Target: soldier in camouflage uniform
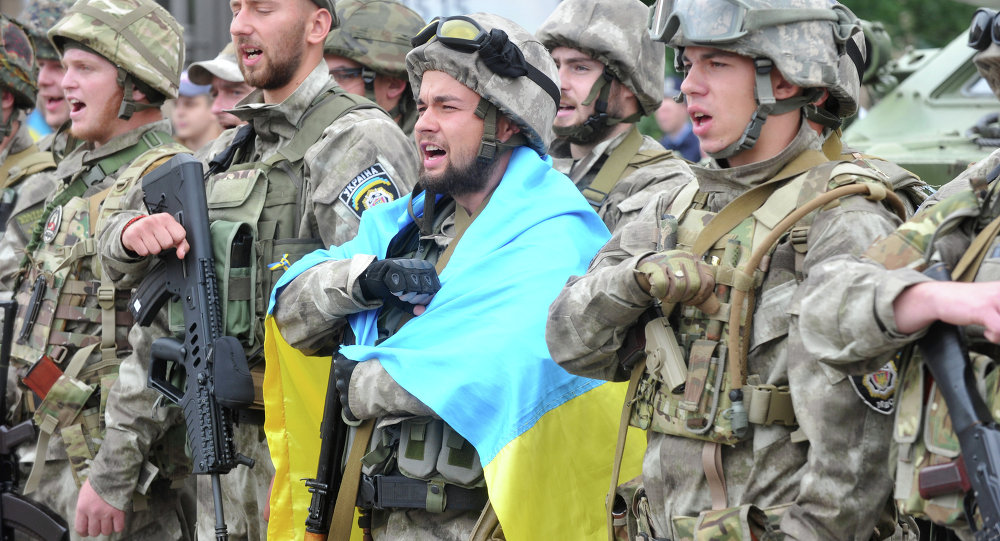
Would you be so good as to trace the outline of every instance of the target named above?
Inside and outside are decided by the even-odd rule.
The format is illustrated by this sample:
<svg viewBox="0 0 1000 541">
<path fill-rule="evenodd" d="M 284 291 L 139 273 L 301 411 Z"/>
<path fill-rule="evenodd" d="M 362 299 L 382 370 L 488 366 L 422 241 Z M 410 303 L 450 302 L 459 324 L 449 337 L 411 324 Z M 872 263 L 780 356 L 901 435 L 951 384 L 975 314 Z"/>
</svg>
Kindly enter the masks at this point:
<svg viewBox="0 0 1000 541">
<path fill-rule="evenodd" d="M 210 219 L 217 223 L 249 222 L 256 236 L 252 257 L 258 271 L 253 287 L 257 297 L 244 293 L 248 306 L 242 332 L 227 331 L 241 339 L 253 368 L 262 371 L 263 317 L 270 286 L 296 258 L 314 249 L 343 243 L 355 236 L 362 211 L 373 205 L 393 200 L 409 191 L 416 178 L 417 162 L 410 142 L 390 119 L 370 101 L 344 93 L 329 76 L 321 54 L 326 33 L 337 24 L 331 1 L 293 0 L 262 18 L 256 2 L 234 2 L 231 32 L 241 70 L 247 83 L 258 88 L 230 111 L 248 125 L 228 130 L 196 155 L 205 163 L 232 146 L 232 161 L 214 169 L 206 185 Z M 123 191 L 122 211 L 111 218 L 100 247 L 107 276 L 128 288 L 143 278 L 157 253 L 176 246 L 178 257 L 186 251 L 183 228 L 167 213 L 136 219 L 147 212 L 138 186 Z M 123 361 L 123 375 L 110 398 L 125 403 L 141 402 L 145 406 L 128 410 L 109 407 L 108 455 L 99 475 L 124 491 L 136 483 L 133 473 L 144 461 L 143 453 L 123 457 L 118 450 L 146 449 L 164 427 L 157 424 L 156 393 L 145 388 L 148 356 L 134 355 Z M 223 476 L 224 510 L 232 538 L 262 540 L 268 534 L 262 516 L 273 471 L 262 429 L 262 411 L 254 410 L 235 429 L 236 449 L 257 461 L 253 468 L 238 468 Z M 214 537 L 214 504 L 209 477 L 199 477 L 199 538 Z M 136 329 L 144 341 L 168 334 L 168 313 L 164 310 L 150 329 Z M 154 422 L 137 422 L 135 411 L 154 412 Z"/>
<path fill-rule="evenodd" d="M 2 99 L 2 113 L 0 119 L 0 189 L 0 235 L 5 231 L 7 221 L 17 208 L 18 197 L 24 186 L 23 180 L 30 175 L 55 166 L 50 154 L 39 150 L 32 140 L 26 120 L 27 115 L 34 105 L 37 88 L 35 80 L 38 71 L 30 39 L 22 28 L 3 16 L 0 20 L 0 95 Z"/>
<path fill-rule="evenodd" d="M 114 538 L 145 539 L 189 539 L 191 532 L 181 496 L 187 473 L 162 469 L 156 476 L 155 456 L 147 466 L 137 489 L 110 496 L 102 482 L 87 475 L 105 434 L 104 416 L 108 393 L 117 378 L 119 360 L 131 350 L 126 338 L 132 321 L 125 306 L 129 292 L 116 290 L 101 275 L 95 247 L 107 193 L 119 177 L 142 174 L 160 159 L 183 150 L 173 142 L 160 108 L 165 99 L 176 97 L 183 56 L 182 29 L 165 9 L 148 0 L 86 0 L 76 3 L 49 32 L 49 37 L 62 55 L 66 71 L 62 86 L 71 105 L 71 133 L 85 142 L 67 155 L 53 172 L 43 173 L 52 189 L 43 195 L 42 218 L 32 230 L 10 229 L 1 242 L 20 242 L 24 256 L 13 290 L 19 305 L 11 359 L 23 392 L 15 410 L 15 418 L 33 418 L 41 431 L 34 448 L 21 451 L 21 462 L 30 473 L 22 489 L 66 518 L 76 531 L 72 538 L 124 532 Z M 104 494 L 114 506 L 110 512 L 96 517 L 86 505 L 78 506 L 77 496 Z"/>
<path fill-rule="evenodd" d="M 25 3 L 22 18 L 32 38 L 39 67 L 38 78 L 38 100 L 37 105 L 44 117 L 45 121 L 53 131 L 38 142 L 39 148 L 43 150 L 51 150 L 57 162 L 69 151 L 80 142 L 69 135 L 69 105 L 64 98 L 61 86 L 61 80 L 65 72 L 58 52 L 48 39 L 47 32 L 63 15 L 66 10 L 73 4 L 73 0 L 33 0 Z"/>
<path fill-rule="evenodd" d="M 656 539 L 751 539 L 776 531 L 795 539 L 869 539 L 890 494 L 891 482 L 887 467 L 891 419 L 873 394 L 837 372 L 820 370 L 815 360 L 802 354 L 799 334 L 791 318 L 800 308 L 798 284 L 819 262 L 841 253 L 856 253 L 899 223 L 903 203 L 889 194 L 894 213 L 878 202 L 843 192 L 882 192 L 888 185 L 882 176 L 852 164 L 832 162 L 821 152 L 823 137 L 808 121 L 808 109 L 832 100 L 831 109 L 851 101 L 838 77 L 838 61 L 848 39 L 858 30 L 855 17 L 845 7 L 822 0 L 757 0 L 740 4 L 711 0 L 660 2 L 652 23 L 654 32 L 674 47 L 685 78 L 681 88 L 702 147 L 712 159 L 708 166 L 691 166 L 698 181 L 657 195 L 632 222 L 621 223 L 586 275 L 571 280 L 551 307 L 546 339 L 554 359 L 572 373 L 605 379 L 631 379 L 631 425 L 648 430 L 641 489 L 618 493 L 629 536 L 640 533 Z M 782 20 L 769 19 L 768 9 L 802 10 Z M 825 193 L 837 203 L 820 206 L 805 205 Z M 759 24 L 748 30 L 741 25 L 752 12 Z M 879 529 L 880 537 L 895 527 L 892 522 Z"/>
<path fill-rule="evenodd" d="M 428 26 L 427 33 L 406 58 L 411 84 L 417 93 L 420 116 L 414 130 L 422 154 L 421 187 L 444 196 L 429 217 L 417 217 L 418 223 L 403 231 L 420 230 L 419 240 L 415 234 L 380 260 L 370 254 L 323 262 L 297 276 L 281 290 L 274 314 L 283 336 L 295 347 L 304 351 L 327 351 L 336 346 L 349 315 L 382 307 L 378 317 L 379 341 L 396 334 L 411 315 L 363 285 L 366 276 L 400 257 L 420 268 L 443 270 L 460 239 L 475 218 L 490 209 L 490 194 L 508 180 L 511 164 L 543 156 L 552 137 L 551 124 L 559 97 L 556 68 L 543 46 L 515 23 L 494 15 L 478 13 L 467 16 L 489 36 L 493 57 L 514 59 L 521 56 L 535 71 L 525 76 L 503 76 L 500 67 L 486 67 L 482 53 L 448 45 L 433 38 L 439 24 L 467 22 L 465 17 L 444 19 Z M 450 494 L 447 501 L 413 503 L 400 501 L 399 494 L 383 494 L 371 517 L 373 539 L 396 540 L 468 540 L 487 498 L 479 454 L 463 452 L 468 461 L 438 460 L 442 442 L 411 455 L 403 445 L 420 445 L 402 434 L 416 434 L 423 425 L 430 432 L 448 430 L 450 449 L 467 449 L 471 446 L 423 403 L 394 380 L 377 359 L 358 363 L 338 354 L 334 362 L 338 376 L 337 387 L 348 419 L 376 419 L 372 456 L 384 457 L 361 468 L 365 475 L 382 476 L 387 481 L 429 486 L 433 482 L 442 482 Z M 316 290 L 330 293 L 317 297 Z"/>
<path fill-rule="evenodd" d="M 561 2 L 535 34 L 549 49 L 559 68 L 562 99 L 554 127 L 557 138 L 551 150 L 557 169 L 571 177 L 611 230 L 624 215 L 635 214 L 657 191 L 688 182 L 693 176 L 682 157 L 665 150 L 656 140 L 639 132 L 636 124 L 642 116 L 653 114 L 663 99 L 664 50 L 662 44 L 654 42 L 644 30 L 648 19 L 648 7 L 638 0 L 570 0 Z"/>
<path fill-rule="evenodd" d="M 998 395 L 995 370 L 987 372 L 997 358 L 995 344 L 1000 342 L 1000 313 L 996 221 L 1000 212 L 997 197 L 1000 151 L 995 151 L 937 191 L 918 214 L 890 235 L 871 246 L 863 256 L 842 256 L 822 263 L 804 284 L 803 305 L 811 308 L 798 316 L 800 330 L 807 352 L 835 370 L 872 370 L 920 337 L 932 322 L 940 321 L 965 327 L 973 363 L 991 408 L 995 408 Z M 900 380 L 897 420 L 893 434 L 899 447 L 896 468 L 896 498 L 901 511 L 955 530 L 961 539 L 973 539 L 966 522 L 960 493 L 948 493 L 927 501 L 919 496 L 916 483 L 921 467 L 948 463 L 958 455 L 957 440 L 942 412 L 941 395 L 925 396 L 921 364 L 910 360 Z M 994 14 L 985 23 L 985 43 L 975 43 L 976 24 L 970 31 L 970 44 L 978 44 L 975 66 L 1000 98 L 1000 46 L 988 40 Z M 950 270 L 965 269 L 953 282 L 935 282 L 921 272 L 931 261 L 943 261 Z"/>
<path fill-rule="evenodd" d="M 324 56 L 331 74 L 346 91 L 366 97 L 386 110 L 408 136 L 412 137 L 416 114 L 416 106 L 406 73 L 405 56 L 411 48 L 410 39 L 422 29 L 425 23 L 421 16 L 406 6 L 394 0 L 345 0 L 337 3 L 341 26 L 328 34 L 324 47 Z"/>
</svg>

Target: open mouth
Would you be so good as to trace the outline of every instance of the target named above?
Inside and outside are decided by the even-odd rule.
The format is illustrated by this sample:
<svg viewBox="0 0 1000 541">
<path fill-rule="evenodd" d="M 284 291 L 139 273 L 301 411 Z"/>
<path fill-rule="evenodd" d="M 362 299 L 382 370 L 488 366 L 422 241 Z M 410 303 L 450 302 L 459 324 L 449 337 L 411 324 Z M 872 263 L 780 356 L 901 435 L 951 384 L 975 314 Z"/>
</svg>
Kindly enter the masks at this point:
<svg viewBox="0 0 1000 541">
<path fill-rule="evenodd" d="M 56 109 L 62 106 L 66 102 L 65 97 L 59 96 L 57 97 L 49 97 L 45 98 L 45 107 L 50 110 Z"/>
<path fill-rule="evenodd" d="M 429 143 L 425 143 L 420 145 L 423 157 L 423 164 L 425 168 L 431 168 L 442 162 L 447 154 L 447 151 L 437 145 Z"/>
<path fill-rule="evenodd" d="M 557 112 L 557 116 L 568 114 L 575 111 L 576 107 L 571 105 L 559 104 Z"/>
<path fill-rule="evenodd" d="M 245 60 L 249 61 L 253 61 L 257 59 L 261 56 L 263 52 L 261 49 L 252 47 L 247 47 L 243 49 Z"/>
<path fill-rule="evenodd" d="M 691 115 L 692 122 L 696 127 L 700 127 L 706 123 L 713 118 L 709 115 L 706 115 L 702 113 L 695 113 Z"/>
<path fill-rule="evenodd" d="M 80 101 L 76 99 L 71 98 L 66 100 L 70 106 L 70 114 L 74 116 L 78 115 L 82 111 L 86 108 L 85 103 Z"/>
</svg>

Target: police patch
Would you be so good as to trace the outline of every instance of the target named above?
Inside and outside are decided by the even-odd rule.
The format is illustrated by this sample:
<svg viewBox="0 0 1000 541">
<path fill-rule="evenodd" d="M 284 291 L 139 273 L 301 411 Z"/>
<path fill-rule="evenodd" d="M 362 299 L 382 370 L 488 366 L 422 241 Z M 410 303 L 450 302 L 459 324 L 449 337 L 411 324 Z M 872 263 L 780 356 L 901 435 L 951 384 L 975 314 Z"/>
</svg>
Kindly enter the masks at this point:
<svg viewBox="0 0 1000 541">
<path fill-rule="evenodd" d="M 861 376 L 850 376 L 850 380 L 856 392 L 866 405 L 881 414 L 888 415 L 894 411 L 894 397 L 898 381 L 897 361 L 900 359 L 898 354 L 878 371 Z"/>
<path fill-rule="evenodd" d="M 346 205 L 360 218 L 364 211 L 374 206 L 393 201 L 399 198 L 399 191 L 391 177 L 380 163 L 375 163 L 360 173 L 350 181 L 339 196 L 340 201 Z"/>
<path fill-rule="evenodd" d="M 62 206 L 56 206 L 48 217 L 42 234 L 42 240 L 46 243 L 52 243 L 58 233 L 62 217 Z"/>
</svg>

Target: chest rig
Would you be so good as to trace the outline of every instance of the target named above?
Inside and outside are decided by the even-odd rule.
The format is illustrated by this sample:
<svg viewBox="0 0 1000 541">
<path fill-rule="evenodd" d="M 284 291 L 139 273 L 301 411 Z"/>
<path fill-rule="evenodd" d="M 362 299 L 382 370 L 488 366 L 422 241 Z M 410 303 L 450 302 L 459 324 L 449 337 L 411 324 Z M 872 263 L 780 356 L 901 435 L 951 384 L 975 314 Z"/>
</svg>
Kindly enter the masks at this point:
<svg viewBox="0 0 1000 541">
<path fill-rule="evenodd" d="M 794 273 L 785 273 L 787 281 L 801 279 L 809 228 L 818 210 L 849 194 L 867 194 L 870 199 L 888 199 L 899 214 L 903 213 L 902 204 L 878 176 L 853 164 L 827 161 L 819 152 L 807 151 L 781 171 L 775 178 L 748 191 L 715 214 L 704 209 L 707 194 L 701 191 L 696 180 L 681 190 L 659 222 L 661 251 L 675 247 L 694 252 L 715 266 L 716 295 L 722 306 L 712 315 L 690 306 L 664 307 L 644 326 L 646 361 L 641 375 L 633 373 L 635 396 L 628 423 L 641 429 L 731 446 L 751 436 L 750 425 L 797 425 L 788 387 L 763 384 L 766 375 L 746 374 L 756 297 L 770 267 L 770 257 L 781 240 L 789 242 L 795 251 Z M 780 285 L 771 276 L 768 287 Z"/>
<path fill-rule="evenodd" d="M 56 165 L 52 153 L 39 150 L 36 144 L 32 144 L 25 150 L 8 156 L 0 166 L 0 179 L 5 179 L 0 192 L 0 233 L 5 231 L 7 221 L 11 214 L 17 202 L 17 191 L 14 187 L 30 175 L 47 170 L 54 169 Z M 18 214 L 24 214 L 31 209 L 27 209 Z"/>
<path fill-rule="evenodd" d="M 309 195 L 303 188 L 304 156 L 307 150 L 320 139 L 326 127 L 351 110 L 376 106 L 363 99 L 329 88 L 318 96 L 306 111 L 293 138 L 267 159 L 256 159 L 252 123 L 242 127 L 229 147 L 213 159 L 207 175 L 206 194 L 223 311 L 227 334 L 236 337 L 249 349 L 263 343 L 263 321 L 271 288 L 289 266 L 307 253 L 325 247 L 322 239 L 300 237 L 299 226 Z M 180 320 L 173 309 L 170 321 Z"/>
<path fill-rule="evenodd" d="M 103 159 L 88 169 L 70 178 L 66 187 L 46 206 L 26 248 L 15 296 L 19 304 L 12 355 L 22 381 L 33 393 L 25 395 L 24 410 L 32 415 L 41 432 L 36 447 L 34 465 L 25 487 L 25 494 L 35 489 L 47 456 L 51 435 L 60 433 L 78 485 L 85 479 L 87 467 L 99 448 L 104 432 L 104 410 L 109 390 L 116 378 L 121 354 L 129 349 L 127 337 L 132 321 L 126 308 L 129 292 L 116 290 L 111 281 L 103 277 L 97 255 L 97 240 L 111 211 L 103 207 L 106 199 L 116 186 L 129 184 L 166 158 L 184 149 L 167 134 L 153 131 L 145 133 L 138 143 Z M 89 189 L 118 173 L 114 186 L 85 197 Z M 94 351 L 100 352 L 100 360 L 92 361 Z"/>
</svg>

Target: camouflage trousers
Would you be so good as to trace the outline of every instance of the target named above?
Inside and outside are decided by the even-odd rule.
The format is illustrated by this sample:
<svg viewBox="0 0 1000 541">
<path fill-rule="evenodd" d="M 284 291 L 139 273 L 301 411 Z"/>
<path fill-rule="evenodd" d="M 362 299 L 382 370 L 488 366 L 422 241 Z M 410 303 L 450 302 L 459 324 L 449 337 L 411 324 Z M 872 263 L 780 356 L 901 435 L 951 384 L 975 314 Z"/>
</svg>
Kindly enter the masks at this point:
<svg viewBox="0 0 1000 541">
<path fill-rule="evenodd" d="M 446 511 L 442 513 L 434 513 L 416 509 L 376 512 L 374 515 L 372 536 L 375 541 L 419 541 L 431 539 L 441 541 L 467 541 L 481 515 L 480 511 Z"/>
<path fill-rule="evenodd" d="M 77 499 L 79 492 L 68 460 L 47 460 L 37 490 L 28 496 L 34 500 L 44 505 L 66 520 L 72 541 L 98 539 L 102 541 L 189 541 L 193 535 L 194 489 L 193 482 L 188 482 L 177 488 L 173 488 L 164 480 L 153 482 L 144 501 L 134 501 L 133 506 L 141 510 L 126 510 L 124 532 L 95 538 L 78 536 L 73 529 Z M 22 481 L 26 479 L 32 463 L 21 463 Z"/>
<path fill-rule="evenodd" d="M 267 502 L 270 485 L 275 470 L 271 461 L 262 427 L 250 424 L 234 425 L 234 441 L 237 451 L 254 460 L 256 464 L 251 468 L 239 466 L 221 477 L 224 515 L 231 541 L 265 541 L 267 537 L 267 526 L 262 514 Z M 207 475 L 197 475 L 198 508 L 197 531 L 199 541 L 215 541 L 215 509 L 211 477 Z"/>
</svg>

